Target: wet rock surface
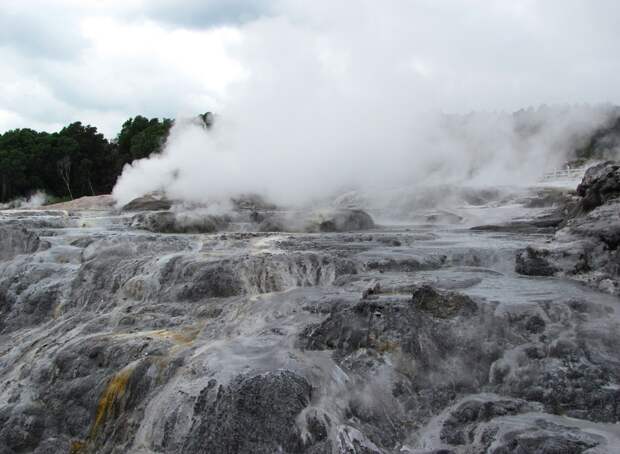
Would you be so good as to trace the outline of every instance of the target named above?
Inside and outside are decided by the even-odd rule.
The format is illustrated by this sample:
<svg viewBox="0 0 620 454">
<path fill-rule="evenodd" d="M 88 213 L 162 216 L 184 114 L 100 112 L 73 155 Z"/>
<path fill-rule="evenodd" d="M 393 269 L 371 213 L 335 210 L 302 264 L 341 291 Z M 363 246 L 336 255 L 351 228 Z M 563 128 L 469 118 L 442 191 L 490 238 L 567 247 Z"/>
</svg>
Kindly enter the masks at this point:
<svg viewBox="0 0 620 454">
<path fill-rule="evenodd" d="M 146 195 L 130 201 L 122 207 L 122 211 L 162 211 L 169 210 L 172 206 L 172 202 L 164 197 L 157 197 L 153 195 Z"/>
<path fill-rule="evenodd" d="M 581 204 L 582 211 L 587 212 L 613 199 L 620 197 L 620 165 L 612 161 L 607 161 L 591 167 L 586 172 L 582 181 L 576 189 L 577 194 L 582 197 Z"/>
<path fill-rule="evenodd" d="M 16 256 L 22 254 L 30 254 L 36 251 L 40 245 L 39 237 L 34 233 L 26 229 L 12 226 L 0 226 L 0 261 L 7 261 L 12 259 Z"/>
<path fill-rule="evenodd" d="M 577 189 L 577 194 L 581 197 L 576 202 L 568 205 L 563 219 L 552 241 L 544 248 L 531 246 L 517 253 L 516 258 L 516 271 L 522 274 L 534 276 L 543 276 L 558 275 L 570 277 L 615 295 L 620 295 L 620 255 L 618 246 L 620 245 L 620 166 L 615 163 L 608 161 L 589 168 Z"/>
<path fill-rule="evenodd" d="M 157 233 L 213 233 L 225 230 L 231 221 L 230 216 L 202 215 L 198 215 L 191 213 L 178 213 L 167 211 L 151 211 L 153 212 L 141 213 L 136 215 L 132 218 L 131 223 L 132 227 L 146 230 Z"/>
<path fill-rule="evenodd" d="M 357 209 L 342 209 L 318 216 L 310 212 L 303 220 L 316 219 L 310 232 L 258 228 L 265 220 L 295 218 L 250 197 L 243 197 L 235 211 L 213 230 L 200 223 L 214 215 L 198 214 L 195 226 L 184 230 L 175 226 L 183 211 L 97 212 L 3 212 L 0 218 L 0 446 L 0 453 L 274 453 L 591 453 L 618 452 L 617 423 L 620 419 L 620 318 L 617 298 L 559 277 L 539 277 L 551 256 L 537 253 L 545 238 L 536 233 L 467 230 L 465 214 L 427 222 L 438 211 L 420 212 L 420 225 L 376 226 L 372 215 Z M 568 225 L 573 235 L 596 236 L 599 248 L 615 242 L 610 199 Z M 514 272 L 514 255 L 534 241 L 537 247 L 521 260 L 533 277 Z M 474 191 L 462 195 L 472 202 L 501 198 L 496 192 Z M 149 222 L 165 227 L 147 228 Z"/>
</svg>

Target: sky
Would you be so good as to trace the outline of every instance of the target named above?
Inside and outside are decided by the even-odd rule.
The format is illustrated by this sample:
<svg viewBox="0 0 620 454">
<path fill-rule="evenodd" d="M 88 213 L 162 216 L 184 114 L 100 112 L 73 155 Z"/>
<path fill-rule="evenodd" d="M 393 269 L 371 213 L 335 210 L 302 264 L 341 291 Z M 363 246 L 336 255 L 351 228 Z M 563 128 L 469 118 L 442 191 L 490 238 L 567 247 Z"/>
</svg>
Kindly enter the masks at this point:
<svg viewBox="0 0 620 454">
<path fill-rule="evenodd" d="M 529 105 L 620 102 L 620 27 L 620 2 L 613 0 L 412 0 L 408 1 L 326 0 L 301 1 L 259 0 L 1 0 L 0 21 L 0 131 L 21 127 L 53 131 L 75 120 L 97 126 L 108 138 L 113 138 L 127 118 L 140 114 L 151 117 L 183 117 L 207 111 L 234 111 L 240 104 L 254 116 L 275 97 L 279 99 L 276 105 L 310 103 L 312 116 L 330 107 L 330 98 L 356 100 L 347 107 L 381 115 L 386 106 L 397 106 L 396 113 L 405 110 L 453 112 L 515 110 Z M 302 122 L 313 120 L 295 109 L 284 108 L 283 116 L 299 115 Z M 248 90 L 261 91 L 248 101 Z"/>
</svg>

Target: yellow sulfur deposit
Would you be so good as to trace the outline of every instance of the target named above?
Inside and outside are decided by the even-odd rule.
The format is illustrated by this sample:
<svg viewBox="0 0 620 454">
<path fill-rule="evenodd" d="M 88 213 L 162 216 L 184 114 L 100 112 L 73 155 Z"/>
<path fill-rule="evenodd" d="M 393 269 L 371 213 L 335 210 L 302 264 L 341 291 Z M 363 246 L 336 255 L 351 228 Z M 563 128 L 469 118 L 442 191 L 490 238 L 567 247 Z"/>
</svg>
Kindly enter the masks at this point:
<svg viewBox="0 0 620 454">
<path fill-rule="evenodd" d="M 90 434 L 91 438 L 95 436 L 98 430 L 106 420 L 115 410 L 115 405 L 124 397 L 129 380 L 133 372 L 133 366 L 128 366 L 120 371 L 111 379 L 101 397 L 98 404 L 95 420 Z"/>
</svg>

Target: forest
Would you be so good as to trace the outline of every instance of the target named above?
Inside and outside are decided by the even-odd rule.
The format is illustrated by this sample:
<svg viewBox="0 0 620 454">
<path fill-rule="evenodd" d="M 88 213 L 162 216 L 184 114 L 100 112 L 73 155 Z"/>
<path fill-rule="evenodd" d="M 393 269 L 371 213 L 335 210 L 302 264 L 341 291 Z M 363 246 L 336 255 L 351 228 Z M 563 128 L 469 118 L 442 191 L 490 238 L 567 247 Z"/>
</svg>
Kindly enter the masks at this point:
<svg viewBox="0 0 620 454">
<path fill-rule="evenodd" d="M 0 202 L 5 202 L 20 197 L 26 197 L 36 191 L 44 191 L 50 198 L 58 200 L 70 199 L 83 196 L 110 193 L 125 164 L 160 151 L 174 121 L 170 119 L 147 118 L 139 115 L 126 121 L 115 139 L 109 141 L 93 126 L 75 122 L 54 133 L 40 132 L 27 128 L 10 130 L 0 135 Z"/>
</svg>

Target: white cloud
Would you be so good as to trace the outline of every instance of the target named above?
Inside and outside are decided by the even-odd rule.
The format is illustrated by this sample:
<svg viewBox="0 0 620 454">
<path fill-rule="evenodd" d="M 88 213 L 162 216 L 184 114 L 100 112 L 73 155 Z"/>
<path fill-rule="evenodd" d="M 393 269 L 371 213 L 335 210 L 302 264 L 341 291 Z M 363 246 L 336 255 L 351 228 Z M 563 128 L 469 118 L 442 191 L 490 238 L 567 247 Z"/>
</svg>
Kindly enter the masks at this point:
<svg viewBox="0 0 620 454">
<path fill-rule="evenodd" d="M 230 57 L 228 48 L 240 45 L 242 37 L 238 29 L 230 27 L 217 27 L 203 30 L 172 27 L 141 17 L 135 18 L 136 2 L 132 5 L 110 4 L 110 9 L 103 8 L 100 2 L 76 2 L 66 1 L 56 3 L 56 14 L 64 12 L 71 19 L 67 32 L 71 36 L 72 54 L 52 53 L 43 47 L 24 52 L 22 47 L 12 45 L 19 37 L 0 42 L 0 56 L 5 64 L 0 69 L 0 106 L 10 114 L 9 127 L 29 127 L 36 123 L 48 129 L 77 120 L 94 124 L 110 137 L 115 135 L 124 120 L 137 114 L 153 116 L 173 116 L 213 110 L 225 95 L 227 86 L 245 76 L 239 62 Z M 41 36 L 56 30 L 56 25 L 49 29 L 41 28 Z M 40 18 L 46 12 L 39 10 L 35 17 Z M 18 14 L 28 14 L 22 7 Z M 50 9 L 49 5 L 42 5 L 43 10 Z M 48 23 L 55 22 L 48 16 Z"/>
<path fill-rule="evenodd" d="M 39 125 L 51 129 L 78 119 L 96 124 L 109 136 L 116 134 L 123 120 L 133 115 L 165 116 L 225 109 L 230 95 L 240 88 L 236 83 L 250 73 L 253 78 L 287 80 L 298 77 L 297 85 L 318 84 L 306 87 L 328 102 L 325 86 L 334 86 L 372 104 L 372 98 L 391 96 L 391 102 L 453 111 L 516 109 L 523 106 L 562 102 L 620 102 L 620 88 L 616 82 L 620 67 L 620 33 L 614 19 L 620 16 L 620 3 L 613 0 L 502 1 L 498 0 L 332 1 L 299 2 L 280 0 L 253 2 L 214 0 L 205 1 L 131 0 L 5 0 L 0 18 L 0 83 L 0 108 L 7 113 L 11 127 Z M 390 89 L 384 95 L 374 88 L 381 84 L 405 88 L 397 95 Z M 298 88 L 287 82 L 281 89 L 290 91 L 294 102 Z"/>
</svg>

